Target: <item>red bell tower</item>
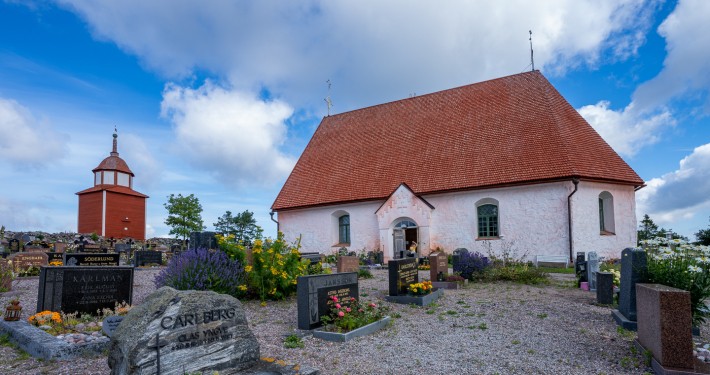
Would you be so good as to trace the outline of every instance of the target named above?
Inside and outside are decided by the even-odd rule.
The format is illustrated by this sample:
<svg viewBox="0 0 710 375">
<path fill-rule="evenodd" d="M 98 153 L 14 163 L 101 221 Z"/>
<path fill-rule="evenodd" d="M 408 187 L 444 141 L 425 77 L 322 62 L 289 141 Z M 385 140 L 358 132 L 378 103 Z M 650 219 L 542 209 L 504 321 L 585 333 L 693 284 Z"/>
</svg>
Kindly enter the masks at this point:
<svg viewBox="0 0 710 375">
<path fill-rule="evenodd" d="M 94 187 L 78 192 L 78 233 L 90 233 L 94 232 L 105 237 L 124 238 L 129 237 L 141 240 L 145 240 L 146 214 L 146 200 L 148 196 L 133 190 L 133 180 L 135 176 L 123 159 L 119 157 L 117 150 L 117 132 L 113 133 L 113 148 L 110 156 L 106 158 L 93 170 L 94 176 Z"/>
</svg>

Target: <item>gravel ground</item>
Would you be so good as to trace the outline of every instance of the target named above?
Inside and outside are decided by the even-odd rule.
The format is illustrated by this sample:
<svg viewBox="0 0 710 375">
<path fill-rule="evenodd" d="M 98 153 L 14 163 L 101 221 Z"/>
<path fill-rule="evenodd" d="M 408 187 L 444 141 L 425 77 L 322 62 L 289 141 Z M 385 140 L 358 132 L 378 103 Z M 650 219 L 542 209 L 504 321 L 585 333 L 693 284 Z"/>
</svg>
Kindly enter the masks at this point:
<svg viewBox="0 0 710 375">
<path fill-rule="evenodd" d="M 641 374 L 653 371 L 645 365 L 644 355 L 632 348 L 633 335 L 618 331 L 608 308 L 594 305 L 594 294 L 570 287 L 571 282 L 557 279 L 547 286 L 529 286 L 511 283 L 470 284 L 464 289 L 447 291 L 434 306 L 416 307 L 386 303 L 383 298 L 387 291 L 387 270 L 375 270 L 373 279 L 360 281 L 361 300 L 390 305 L 393 325 L 374 334 L 345 343 L 334 343 L 318 340 L 305 333 L 303 340 L 305 347 L 301 349 L 287 349 L 283 347 L 284 338 L 291 333 L 304 333 L 297 330 L 297 310 L 295 297 L 280 302 L 270 302 L 264 307 L 252 300 L 244 303 L 249 323 L 261 346 L 261 355 L 285 360 L 320 369 L 322 374 Z M 38 361 L 6 345 L 0 347 L 0 374 L 110 374 L 105 356 L 75 359 L 71 361 Z M 4 306 L 13 294 L 20 297 L 25 320 L 33 312 L 36 305 L 37 278 L 16 281 L 11 292 L 0 295 L 0 306 Z M 136 270 L 134 284 L 134 304 L 139 304 L 154 290 L 153 279 L 158 270 Z M 708 325 L 701 327 L 704 342 L 708 342 Z M 420 278 L 428 277 L 428 273 L 420 272 Z"/>
</svg>

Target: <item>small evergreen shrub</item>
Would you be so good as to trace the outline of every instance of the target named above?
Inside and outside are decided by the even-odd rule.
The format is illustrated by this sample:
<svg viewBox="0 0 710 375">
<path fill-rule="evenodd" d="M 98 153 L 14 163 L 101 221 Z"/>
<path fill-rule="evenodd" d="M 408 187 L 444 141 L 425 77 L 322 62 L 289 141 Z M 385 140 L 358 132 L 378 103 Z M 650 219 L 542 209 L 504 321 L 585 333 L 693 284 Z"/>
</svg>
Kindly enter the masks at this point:
<svg viewBox="0 0 710 375">
<path fill-rule="evenodd" d="M 156 289 L 166 285 L 179 290 L 209 290 L 238 297 L 243 296 L 247 288 L 245 284 L 246 276 L 242 264 L 237 260 L 231 260 L 224 251 L 210 251 L 203 248 L 186 251 L 172 257 L 167 266 L 155 278 Z"/>
<path fill-rule="evenodd" d="M 459 262 L 454 266 L 453 271 L 466 279 L 473 280 L 480 277 L 484 271 L 490 264 L 490 262 L 488 258 L 477 252 L 471 252 L 467 253 L 464 253 L 459 256 Z"/>
</svg>

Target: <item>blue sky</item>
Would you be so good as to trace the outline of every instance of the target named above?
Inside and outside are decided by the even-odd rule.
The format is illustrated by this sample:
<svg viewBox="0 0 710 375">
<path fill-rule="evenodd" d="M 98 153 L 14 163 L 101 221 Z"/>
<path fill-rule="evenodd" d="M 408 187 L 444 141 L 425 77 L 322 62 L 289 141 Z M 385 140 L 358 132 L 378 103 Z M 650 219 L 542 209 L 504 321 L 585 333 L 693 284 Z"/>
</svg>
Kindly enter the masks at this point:
<svg viewBox="0 0 710 375">
<path fill-rule="evenodd" d="M 638 219 L 646 212 L 660 225 L 688 236 L 710 225 L 710 24 L 710 1 L 553 1 L 541 2 L 399 1 L 254 1 L 93 1 L 21 2 L 0 0 L 0 224 L 11 230 L 76 231 L 77 192 L 92 185 L 91 171 L 110 151 L 114 125 L 119 129 L 119 151 L 136 175 L 135 189 L 148 195 L 148 236 L 167 236 L 164 203 L 169 193 L 195 194 L 204 206 L 203 218 L 208 228 L 226 211 L 252 210 L 269 236 L 276 230 L 267 213 L 278 191 L 326 111 L 327 79 L 331 80 L 335 113 L 522 72 L 530 69 L 528 31 L 532 29 L 535 65 L 649 185 L 637 193 Z"/>
</svg>

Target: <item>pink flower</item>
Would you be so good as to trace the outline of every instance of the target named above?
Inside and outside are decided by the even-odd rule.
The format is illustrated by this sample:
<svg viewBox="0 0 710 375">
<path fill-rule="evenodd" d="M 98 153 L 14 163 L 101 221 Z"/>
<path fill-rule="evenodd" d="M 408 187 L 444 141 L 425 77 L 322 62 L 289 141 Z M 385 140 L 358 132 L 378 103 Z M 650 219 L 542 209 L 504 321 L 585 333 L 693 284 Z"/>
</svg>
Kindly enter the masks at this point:
<svg viewBox="0 0 710 375">
<path fill-rule="evenodd" d="M 375 306 L 376 308 L 376 304 L 374 303 L 370 303 L 370 305 L 369 306 L 374 308 Z"/>
<path fill-rule="evenodd" d="M 349 308 L 346 308 L 347 313 L 348 312 L 351 312 L 351 308 L 347 307 Z"/>
<path fill-rule="evenodd" d="M 334 302 L 338 302 L 338 300 L 337 296 L 333 296 L 332 298 Z"/>
<path fill-rule="evenodd" d="M 341 306 L 340 304 L 336 304 L 335 306 L 338 310 L 339 308 L 340 310 Z"/>
<path fill-rule="evenodd" d="M 360 312 L 364 312 L 364 310 L 362 309 L 357 310 Z"/>
<path fill-rule="evenodd" d="M 351 297 L 351 302 L 353 302 L 357 300 L 353 297 Z"/>
<path fill-rule="evenodd" d="M 343 313 L 345 312 L 339 311 L 338 314 L 339 317 L 344 317 L 345 314 Z"/>
</svg>

